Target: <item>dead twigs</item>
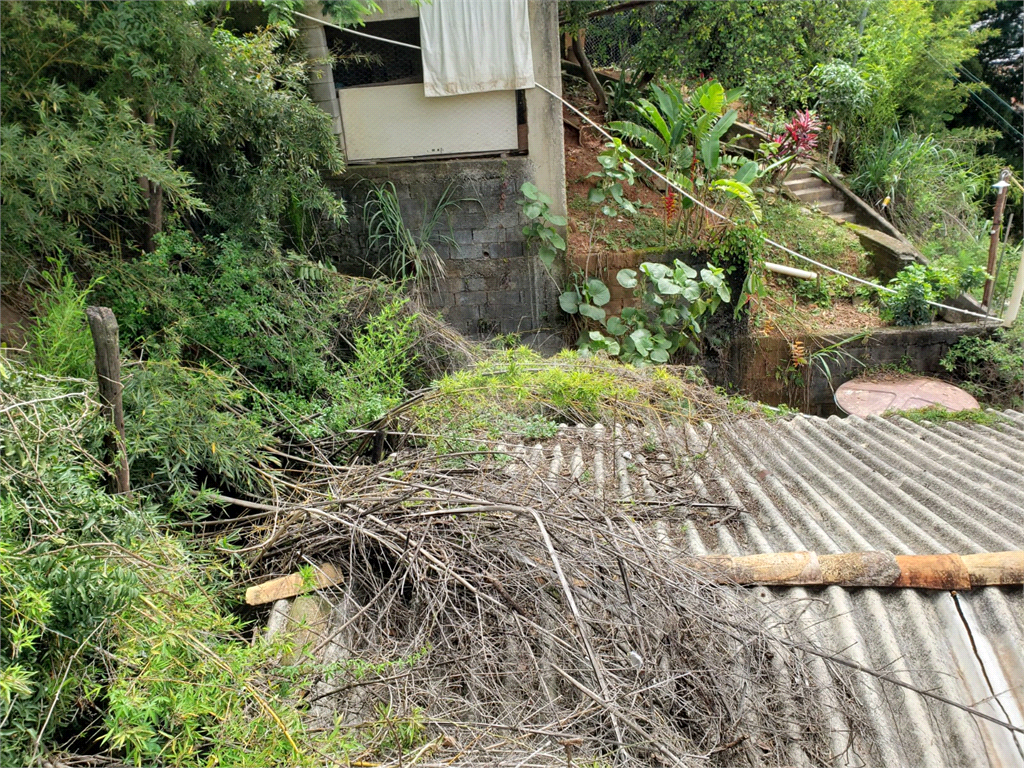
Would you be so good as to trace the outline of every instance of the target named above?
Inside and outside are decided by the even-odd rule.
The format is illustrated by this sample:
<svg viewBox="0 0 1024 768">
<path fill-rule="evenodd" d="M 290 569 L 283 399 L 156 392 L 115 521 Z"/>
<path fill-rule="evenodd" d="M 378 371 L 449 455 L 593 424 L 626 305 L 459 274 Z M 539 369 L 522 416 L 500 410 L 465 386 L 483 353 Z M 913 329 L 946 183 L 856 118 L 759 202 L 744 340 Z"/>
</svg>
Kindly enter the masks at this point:
<svg viewBox="0 0 1024 768">
<path fill-rule="evenodd" d="M 742 591 L 717 586 L 697 570 L 663 536 L 631 516 L 654 512 L 596 483 L 553 474 L 512 450 L 477 456 L 477 464 L 449 473 L 444 461 L 465 461 L 409 452 L 378 465 L 349 468 L 328 482 L 333 499 L 325 498 L 323 482 L 308 498 L 281 500 L 281 511 L 303 509 L 303 516 L 266 522 L 252 531 L 254 541 L 263 541 L 261 569 L 289 574 L 309 559 L 330 563 L 345 573 L 344 584 L 321 593 L 335 617 L 311 649 L 328 671 L 309 693 L 319 717 L 334 713 L 354 723 L 373 721 L 374 707 L 386 702 L 396 738 L 399 721 L 425 722 L 423 740 L 405 751 L 404 764 L 427 743 L 432 760 L 565 766 L 567 741 L 573 744 L 573 761 L 599 760 L 624 765 L 733 765 L 737 756 L 756 754 L 761 765 L 788 765 L 796 749 L 814 765 L 833 759 L 830 722 L 837 717 L 858 729 L 858 707 L 845 682 L 800 646 L 811 642 L 799 625 Z M 650 481 L 677 494 L 679 505 L 664 521 L 677 520 L 691 507 L 718 507 L 722 517 L 701 524 L 726 524 L 736 510 L 732 504 L 699 501 L 687 472 L 651 456 L 645 471 Z M 617 475 L 611 471 L 604 480 L 615 487 Z"/>
</svg>

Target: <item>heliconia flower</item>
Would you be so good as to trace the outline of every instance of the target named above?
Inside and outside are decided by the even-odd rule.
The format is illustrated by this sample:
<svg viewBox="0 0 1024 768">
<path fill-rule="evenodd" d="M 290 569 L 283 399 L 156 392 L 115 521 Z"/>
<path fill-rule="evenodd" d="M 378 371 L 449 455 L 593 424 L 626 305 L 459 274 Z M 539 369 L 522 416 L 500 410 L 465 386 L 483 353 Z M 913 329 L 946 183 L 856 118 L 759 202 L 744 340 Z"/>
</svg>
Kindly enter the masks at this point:
<svg viewBox="0 0 1024 768">
<path fill-rule="evenodd" d="M 673 216 L 677 208 L 678 201 L 678 197 L 673 190 L 668 189 L 664 197 L 663 203 L 666 215 L 669 219 Z"/>
</svg>

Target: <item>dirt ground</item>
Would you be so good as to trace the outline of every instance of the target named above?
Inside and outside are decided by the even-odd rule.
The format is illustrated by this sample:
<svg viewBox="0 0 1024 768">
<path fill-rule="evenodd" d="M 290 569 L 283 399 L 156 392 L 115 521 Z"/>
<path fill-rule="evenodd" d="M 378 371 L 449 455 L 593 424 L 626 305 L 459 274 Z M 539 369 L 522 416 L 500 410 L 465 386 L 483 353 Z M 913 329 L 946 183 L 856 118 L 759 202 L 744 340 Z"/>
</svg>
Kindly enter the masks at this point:
<svg viewBox="0 0 1024 768">
<path fill-rule="evenodd" d="M 618 269 L 635 266 L 643 257 L 639 250 L 662 247 L 653 228 L 664 215 L 664 198 L 661 192 L 645 183 L 639 175 L 635 184 L 625 189 L 625 197 L 634 203 L 641 213 L 640 217 L 621 216 L 607 217 L 586 198 L 596 181 L 587 175 L 600 169 L 597 157 L 607 141 L 595 130 L 585 124 L 580 132 L 566 124 L 564 129 L 568 216 L 567 256 L 570 263 L 588 276 L 597 276 L 609 283 Z M 794 298 L 793 284 L 770 273 L 765 277 L 769 295 L 759 302 L 752 316 L 751 332 L 759 335 L 789 337 L 803 333 L 853 331 L 883 326 L 876 310 L 863 311 L 854 305 L 851 296 L 837 295 L 828 308 Z M 574 103 L 599 125 L 604 122 L 593 103 L 583 99 L 573 99 Z M 851 255 L 840 267 L 859 275 L 866 266 L 861 256 Z M 829 219 L 822 215 L 821 227 L 837 226 Z M 564 113 L 574 123 L 582 122 L 566 108 Z M 785 263 L 783 254 L 773 260 Z M 618 299 L 615 285 L 612 298 Z"/>
</svg>

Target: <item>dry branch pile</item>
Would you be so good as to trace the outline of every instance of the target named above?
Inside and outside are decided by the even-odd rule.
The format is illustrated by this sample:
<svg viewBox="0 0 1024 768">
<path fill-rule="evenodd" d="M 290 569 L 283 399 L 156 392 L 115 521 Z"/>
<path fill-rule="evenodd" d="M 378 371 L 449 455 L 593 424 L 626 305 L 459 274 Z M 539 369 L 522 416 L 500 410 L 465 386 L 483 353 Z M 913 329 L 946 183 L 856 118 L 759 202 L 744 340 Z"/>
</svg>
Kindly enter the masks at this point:
<svg viewBox="0 0 1024 768">
<path fill-rule="evenodd" d="M 843 678 L 817 657 L 793 650 L 791 642 L 807 642 L 794 619 L 798 608 L 778 599 L 763 605 L 750 592 L 715 585 L 658 535 L 654 518 L 662 511 L 608 497 L 594 484 L 538 471 L 523 459 L 499 454 L 474 467 L 446 468 L 445 458 L 410 452 L 378 465 L 349 467 L 306 487 L 306 496 L 291 506 L 257 512 L 263 545 L 254 550 L 260 569 L 278 576 L 312 563 L 329 563 L 345 573 L 345 584 L 321 593 L 330 606 L 331 621 L 317 631 L 310 648 L 331 672 L 312 684 L 308 695 L 314 715 L 338 716 L 355 729 L 380 721 L 381 703 L 391 715 L 414 719 L 425 728 L 416 763 L 556 764 L 749 765 L 827 764 L 853 741 L 861 717 Z M 667 495 L 681 509 L 695 496 L 685 472 L 677 472 Z"/>
</svg>

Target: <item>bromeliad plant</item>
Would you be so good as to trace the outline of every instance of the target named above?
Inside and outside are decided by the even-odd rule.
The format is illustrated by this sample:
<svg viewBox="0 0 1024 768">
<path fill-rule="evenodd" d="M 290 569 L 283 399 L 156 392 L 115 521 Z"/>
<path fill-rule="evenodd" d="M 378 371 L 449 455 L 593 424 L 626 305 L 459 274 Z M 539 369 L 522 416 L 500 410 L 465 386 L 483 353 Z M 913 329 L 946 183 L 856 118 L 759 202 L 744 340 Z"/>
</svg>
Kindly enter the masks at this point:
<svg viewBox="0 0 1024 768">
<path fill-rule="evenodd" d="M 729 302 L 731 297 L 722 269 L 710 265 L 699 272 L 677 259 L 671 265 L 649 262 L 641 264 L 639 270 L 625 269 L 619 271 L 616 280 L 622 287 L 633 290 L 639 306 L 624 308 L 619 316 L 607 316 L 602 307 L 610 301 L 610 292 L 603 282 L 595 278 L 579 282 L 560 296 L 560 305 L 568 314 L 578 314 L 599 323 L 605 331 L 592 330 L 581 336 L 579 347 L 590 352 L 603 352 L 632 364 L 667 363 L 673 354 L 682 348 L 692 353 L 698 352 L 697 340 L 707 317 L 714 313 L 722 302 Z"/>
<path fill-rule="evenodd" d="M 760 207 L 749 185 L 759 173 L 758 163 L 722 154 L 722 138 L 738 117 L 735 109 L 726 110 L 727 105 L 742 95 L 742 89 L 726 90 L 715 80 L 703 84 L 686 97 L 677 89 L 652 86 L 656 104 L 649 99 L 641 99 L 632 105 L 643 122 L 616 121 L 609 123 L 609 127 L 628 139 L 642 145 L 646 153 L 663 167 L 665 176 L 703 204 L 708 204 L 716 196 L 739 202 L 754 221 L 760 220 Z M 685 220 L 684 227 L 686 236 L 699 238 L 705 222 L 703 211 L 698 211 L 693 200 L 684 197 L 679 201 Z"/>
</svg>

